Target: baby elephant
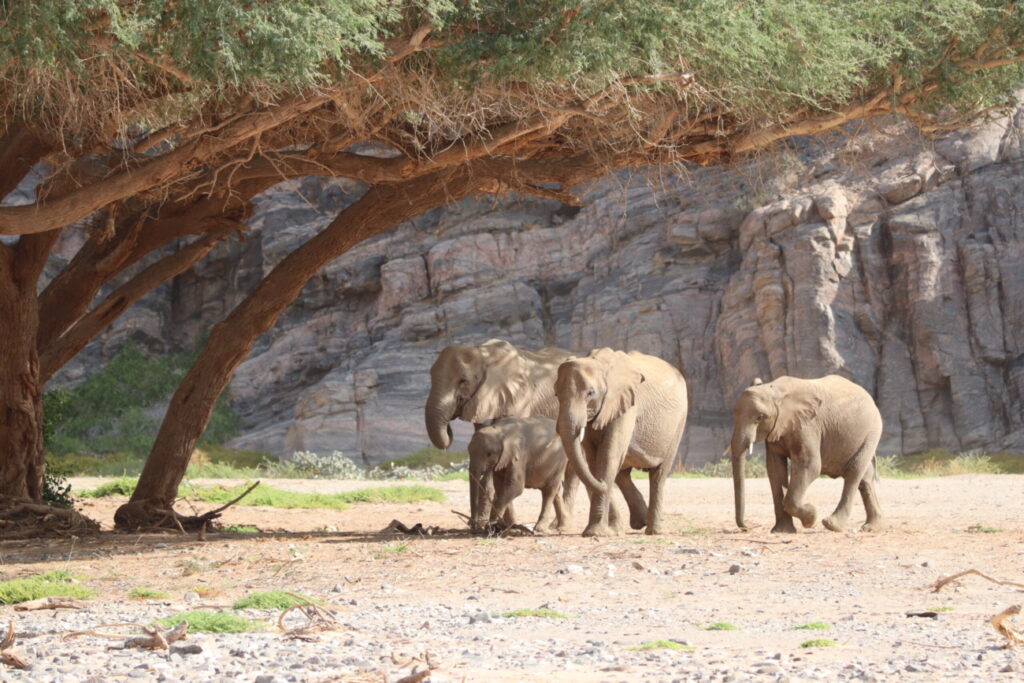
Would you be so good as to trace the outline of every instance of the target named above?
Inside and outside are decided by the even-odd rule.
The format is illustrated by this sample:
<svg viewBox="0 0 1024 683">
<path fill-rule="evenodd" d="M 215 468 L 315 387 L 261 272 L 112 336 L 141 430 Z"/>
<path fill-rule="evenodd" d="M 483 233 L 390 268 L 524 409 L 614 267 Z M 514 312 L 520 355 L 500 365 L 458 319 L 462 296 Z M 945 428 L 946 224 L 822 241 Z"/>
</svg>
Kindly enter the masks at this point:
<svg viewBox="0 0 1024 683">
<path fill-rule="evenodd" d="M 502 518 L 511 502 L 527 488 L 541 489 L 542 495 L 542 510 L 533 531 L 539 534 L 550 532 L 553 518 L 557 517 L 557 527 L 560 532 L 568 521 L 562 498 L 559 494 L 567 463 L 566 455 L 555 429 L 555 422 L 547 417 L 535 416 L 526 418 L 508 417 L 497 420 L 489 426 L 481 428 L 473 435 L 468 447 L 470 458 L 470 477 L 482 484 L 470 489 L 475 492 L 471 501 L 471 525 L 474 530 L 482 530 L 490 523 L 496 523 Z M 487 496 L 493 490 L 493 506 Z M 506 517 L 506 523 L 512 522 Z"/>
</svg>

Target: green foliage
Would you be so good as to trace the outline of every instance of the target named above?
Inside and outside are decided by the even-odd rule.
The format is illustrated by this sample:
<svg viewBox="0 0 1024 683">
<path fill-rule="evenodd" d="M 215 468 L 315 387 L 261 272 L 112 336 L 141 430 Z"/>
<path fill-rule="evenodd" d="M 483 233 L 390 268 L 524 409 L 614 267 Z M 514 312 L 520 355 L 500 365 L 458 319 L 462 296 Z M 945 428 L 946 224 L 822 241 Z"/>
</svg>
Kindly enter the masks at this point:
<svg viewBox="0 0 1024 683">
<path fill-rule="evenodd" d="M 249 525 L 231 525 L 224 528 L 224 531 L 232 533 L 253 534 L 261 533 L 260 532 L 259 528 Z"/>
<path fill-rule="evenodd" d="M 545 618 L 568 619 L 569 615 L 547 608 L 540 608 L 538 609 L 520 609 L 503 612 L 501 616 L 505 618 L 519 618 L 528 617 Z"/>
<path fill-rule="evenodd" d="M 335 494 L 315 494 L 286 491 L 261 484 L 237 504 L 241 505 L 309 509 L 347 509 L 351 503 L 409 503 L 425 501 L 443 502 L 446 498 L 443 492 L 436 488 L 418 485 L 366 488 Z M 192 500 L 221 504 L 231 501 L 243 492 L 248 486 L 227 488 L 219 486 L 204 487 L 186 486 L 180 492 Z M 105 483 L 93 489 L 80 493 L 83 497 L 131 496 L 138 480 L 124 477 L 117 480 Z"/>
<path fill-rule="evenodd" d="M 732 624 L 728 622 L 717 622 L 712 624 L 702 627 L 704 630 L 711 631 L 732 631 L 739 630 L 739 628 Z"/>
<path fill-rule="evenodd" d="M 407 456 L 387 461 L 378 466 L 383 470 L 393 470 L 400 467 L 411 469 L 426 469 L 434 466 L 447 467 L 468 463 L 468 453 L 464 451 L 452 451 L 439 449 L 431 447 L 425 447 Z"/>
<path fill-rule="evenodd" d="M 1001 529 L 993 527 L 986 526 L 981 524 L 975 524 L 967 527 L 966 531 L 969 533 L 998 533 L 1002 531 Z"/>
<path fill-rule="evenodd" d="M 11 580 L 0 583 L 0 604 L 14 604 L 46 597 L 69 597 L 83 599 L 91 598 L 94 594 L 93 590 L 85 586 L 72 582 L 71 576 L 65 571 L 55 570 L 42 574 L 34 575 L 29 577 Z"/>
<path fill-rule="evenodd" d="M 198 610 L 178 613 L 155 621 L 154 623 L 166 629 L 179 625 L 183 620 L 188 622 L 190 632 L 228 633 L 237 633 L 259 631 L 266 629 L 265 622 L 248 619 L 240 615 L 229 612 L 216 612 Z"/>
<path fill-rule="evenodd" d="M 76 387 L 49 392 L 44 399 L 44 411 L 47 405 L 55 406 L 55 413 L 46 424 L 50 437 L 46 442 L 48 450 L 59 456 L 90 453 L 141 457 L 148 453 L 155 439 L 164 406 L 195 359 L 196 353 L 183 353 L 149 359 L 134 344 L 127 344 L 118 351 L 105 368 L 94 373 Z M 218 400 L 209 424 L 200 440 L 200 444 L 223 442 L 237 433 L 237 419 L 223 395 Z"/>
<path fill-rule="evenodd" d="M 669 640 L 657 640 L 653 641 L 648 641 L 627 649 L 634 651 L 644 651 L 660 649 L 664 649 L 682 651 L 691 651 L 695 649 L 694 647 Z"/>
<path fill-rule="evenodd" d="M 71 484 L 66 480 L 71 474 L 70 470 L 59 465 L 47 458 L 42 485 L 42 500 L 52 506 L 68 509 L 72 508 L 74 502 L 71 493 Z"/>
<path fill-rule="evenodd" d="M 800 644 L 801 648 L 830 647 L 840 644 L 836 641 L 827 639 L 813 639 L 805 641 Z"/>
<path fill-rule="evenodd" d="M 232 608 L 237 610 L 250 609 L 271 609 L 282 610 L 296 605 L 307 604 L 310 600 L 299 598 L 279 590 L 272 590 L 263 592 L 254 592 L 234 602 Z"/>
<path fill-rule="evenodd" d="M 96 498 L 116 496 L 120 496 L 129 497 L 133 494 L 137 484 L 137 478 L 124 476 L 115 480 L 101 484 L 94 489 L 89 489 L 82 491 L 78 494 L 80 497 L 91 498 Z"/>
<path fill-rule="evenodd" d="M 832 626 L 826 622 L 822 622 L 812 622 L 802 625 L 793 627 L 792 631 L 793 630 L 828 630 L 832 628 Z"/>
<path fill-rule="evenodd" d="M 948 612 L 953 611 L 956 609 L 951 606 L 937 606 L 936 607 L 932 607 L 926 608 L 930 611 L 937 612 Z"/>
<path fill-rule="evenodd" d="M 157 590 L 141 587 L 134 587 L 129 592 L 129 597 L 135 599 L 161 599 L 167 597 L 167 593 Z"/>
</svg>

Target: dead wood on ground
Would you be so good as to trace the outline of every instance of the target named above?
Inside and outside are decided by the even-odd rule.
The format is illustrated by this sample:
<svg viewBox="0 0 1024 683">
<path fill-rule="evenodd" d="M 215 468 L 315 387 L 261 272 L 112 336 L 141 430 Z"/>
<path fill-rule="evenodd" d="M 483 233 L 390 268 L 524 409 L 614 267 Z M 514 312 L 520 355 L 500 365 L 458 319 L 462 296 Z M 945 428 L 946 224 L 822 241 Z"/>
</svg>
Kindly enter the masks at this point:
<svg viewBox="0 0 1024 683">
<path fill-rule="evenodd" d="M 15 643 L 16 637 L 13 621 L 9 621 L 8 628 L 6 633 L 0 644 L 0 663 L 14 668 L 23 669 L 28 669 L 30 664 L 19 654 L 11 650 Z"/>
<path fill-rule="evenodd" d="M 962 577 L 969 575 L 977 575 L 991 582 L 1001 585 L 1009 586 L 1024 589 L 1024 584 L 1008 581 L 1004 581 L 993 578 L 975 569 L 969 569 L 947 577 L 939 579 L 933 586 L 933 592 L 938 592 L 946 585 Z"/>
<path fill-rule="evenodd" d="M 0 540 L 16 540 L 57 536 L 62 537 L 89 535 L 98 533 L 101 527 L 98 523 L 73 509 L 54 507 L 25 498 L 0 497 Z"/>
</svg>

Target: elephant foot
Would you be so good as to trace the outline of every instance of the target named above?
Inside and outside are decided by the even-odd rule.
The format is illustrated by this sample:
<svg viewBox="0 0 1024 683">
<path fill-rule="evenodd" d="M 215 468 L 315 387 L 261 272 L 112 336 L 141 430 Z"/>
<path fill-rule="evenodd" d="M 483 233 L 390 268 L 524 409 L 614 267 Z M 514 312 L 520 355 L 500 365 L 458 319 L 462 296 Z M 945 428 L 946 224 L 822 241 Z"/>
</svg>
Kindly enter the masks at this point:
<svg viewBox="0 0 1024 683">
<path fill-rule="evenodd" d="M 602 524 L 592 523 L 587 526 L 581 536 L 588 537 L 610 537 L 620 535 L 620 533 L 607 524 Z"/>
<path fill-rule="evenodd" d="M 637 530 L 644 529 L 647 525 L 646 520 L 639 519 L 635 520 L 631 518 L 630 522 L 630 526 L 633 530 Z"/>
<path fill-rule="evenodd" d="M 804 528 L 813 528 L 819 519 L 818 511 L 812 506 L 807 505 L 808 511 L 799 517 Z"/>
<path fill-rule="evenodd" d="M 831 515 L 822 520 L 823 526 L 827 529 L 834 532 L 841 532 L 845 531 L 846 522 L 846 518 L 840 518 L 835 515 Z"/>
<path fill-rule="evenodd" d="M 876 532 L 885 530 L 888 526 L 884 520 L 880 519 L 876 519 L 867 522 L 861 526 L 860 531 L 865 532 Z"/>
<path fill-rule="evenodd" d="M 534 535 L 550 535 L 552 530 L 550 525 L 535 525 L 533 528 Z"/>
<path fill-rule="evenodd" d="M 777 522 L 771 530 L 771 533 L 797 533 L 797 530 L 792 520 Z"/>
<path fill-rule="evenodd" d="M 647 525 L 644 534 L 649 535 L 662 535 L 664 532 L 661 525 Z"/>
</svg>

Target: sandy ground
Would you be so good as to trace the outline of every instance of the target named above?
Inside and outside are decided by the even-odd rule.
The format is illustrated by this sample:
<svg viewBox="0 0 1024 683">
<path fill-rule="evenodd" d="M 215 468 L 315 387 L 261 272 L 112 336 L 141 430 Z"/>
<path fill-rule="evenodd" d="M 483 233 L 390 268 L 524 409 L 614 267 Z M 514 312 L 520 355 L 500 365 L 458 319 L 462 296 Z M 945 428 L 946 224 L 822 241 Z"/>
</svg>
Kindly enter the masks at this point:
<svg viewBox="0 0 1024 683">
<path fill-rule="evenodd" d="M 954 477 L 881 481 L 880 497 L 891 528 L 884 533 L 831 533 L 820 527 L 791 535 L 771 535 L 772 511 L 767 480 L 748 480 L 747 533 L 738 532 L 732 525 L 731 482 L 727 479 L 670 479 L 665 536 L 649 537 L 637 532 L 606 540 L 573 535 L 484 539 L 468 537 L 452 509 L 469 512 L 466 482 L 430 482 L 447 493 L 448 502 L 401 505 L 360 504 L 344 511 L 274 509 L 236 506 L 224 514 L 224 524 L 259 526 L 260 536 L 211 532 L 205 541 L 173 535 L 105 535 L 72 541 L 0 542 L 3 579 L 55 568 L 69 568 L 99 592 L 96 604 L 124 604 L 128 589 L 141 585 L 168 591 L 172 597 L 152 609 L 179 609 L 183 591 L 202 583 L 214 590 L 208 602 L 227 603 L 251 590 L 296 589 L 326 599 L 352 618 L 358 639 L 402 652 L 434 651 L 435 680 L 742 680 L 858 679 L 863 680 L 1022 680 L 1022 646 L 1010 651 L 986 619 L 1024 598 L 1023 590 L 969 577 L 937 594 L 928 587 L 941 577 L 974 567 L 994 577 L 1024 583 L 1024 477 L 1012 475 L 963 475 Z M 365 482 L 278 480 L 268 484 L 298 491 L 334 492 L 372 485 Z M 434 537 L 385 536 L 378 533 L 393 519 L 453 530 Z M 545 606 L 566 614 L 571 619 L 471 619 L 475 615 Z M 827 513 L 838 499 L 841 481 L 818 480 L 808 498 Z M 307 672 L 294 680 L 337 680 L 374 674 L 363 659 L 346 672 Z M 83 510 L 109 528 L 119 499 L 85 501 Z M 693 651 L 634 652 L 628 648 L 657 639 L 672 639 L 692 645 Z M 540 505 L 538 492 L 529 491 L 516 503 L 521 521 L 533 521 Z M 356 618 L 370 607 L 390 616 L 367 625 Z M 907 611 L 946 607 L 935 619 L 907 617 Z M 837 640 L 835 647 L 800 648 L 810 637 Z M 586 511 L 581 495 L 573 529 L 582 530 Z M 808 622 L 828 622 L 826 631 L 792 630 Z M 715 622 L 730 622 L 737 630 L 705 630 Z M 73 480 L 75 489 L 91 487 L 99 480 Z M 854 514 L 859 526 L 864 512 L 858 501 Z M 0 619 L 19 618 L 4 606 Z M 450 617 L 423 617 L 443 608 Z"/>
</svg>

